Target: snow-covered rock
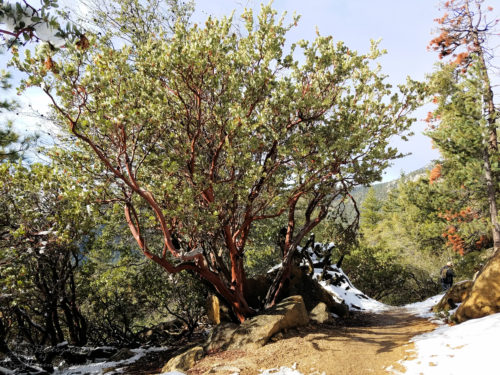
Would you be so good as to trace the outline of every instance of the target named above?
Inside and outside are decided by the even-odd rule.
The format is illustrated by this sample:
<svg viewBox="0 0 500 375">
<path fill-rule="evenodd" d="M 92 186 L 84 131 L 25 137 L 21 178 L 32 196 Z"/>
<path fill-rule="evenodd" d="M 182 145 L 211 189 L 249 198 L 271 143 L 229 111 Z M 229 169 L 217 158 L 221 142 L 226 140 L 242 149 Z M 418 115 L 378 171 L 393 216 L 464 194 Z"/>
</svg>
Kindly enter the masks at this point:
<svg viewBox="0 0 500 375">
<path fill-rule="evenodd" d="M 380 312 L 386 310 L 390 307 L 367 296 L 353 285 L 347 276 L 340 267 L 332 264 L 327 264 L 328 260 L 321 259 L 321 254 L 328 254 L 328 249 L 335 245 L 327 244 L 316 243 L 306 250 L 310 259 L 315 266 L 319 264 L 322 268 L 314 267 L 314 278 L 319 281 L 320 285 L 332 295 L 337 302 L 346 304 L 351 311 L 361 311 Z M 305 259 L 303 265 L 309 264 Z M 298 250 L 303 252 L 303 249 Z"/>
</svg>

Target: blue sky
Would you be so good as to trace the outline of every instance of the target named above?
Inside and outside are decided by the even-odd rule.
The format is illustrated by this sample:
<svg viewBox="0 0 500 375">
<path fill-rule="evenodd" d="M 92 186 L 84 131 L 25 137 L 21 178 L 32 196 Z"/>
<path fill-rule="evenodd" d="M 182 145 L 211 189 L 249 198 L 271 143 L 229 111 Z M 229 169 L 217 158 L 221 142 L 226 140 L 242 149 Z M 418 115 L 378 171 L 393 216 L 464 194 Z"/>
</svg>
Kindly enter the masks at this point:
<svg viewBox="0 0 500 375">
<path fill-rule="evenodd" d="M 433 20 L 442 14 L 438 8 L 438 0 L 275 0 L 272 5 L 280 13 L 286 12 L 290 17 L 295 12 L 301 16 L 298 26 L 289 33 L 289 41 L 296 41 L 301 39 L 312 40 L 316 35 L 316 27 L 322 35 L 332 35 L 335 40 L 341 40 L 352 49 L 365 52 L 369 49 L 370 39 L 381 39 L 380 47 L 387 50 L 387 54 L 380 61 L 384 73 L 389 76 L 388 81 L 395 85 L 405 82 L 407 76 L 420 80 L 433 70 L 434 64 L 438 61 L 437 54 L 426 50 L 436 26 Z M 427 110 L 422 109 L 413 115 L 419 120 L 413 126 L 414 135 L 407 143 L 394 138 L 391 143 L 404 153 L 412 153 L 405 158 L 394 161 L 392 166 L 385 172 L 384 181 L 388 181 L 399 177 L 402 171 L 409 172 L 422 167 L 440 156 L 438 151 L 432 148 L 430 139 L 421 134 L 426 126 L 422 119 L 426 117 Z M 194 20 L 201 23 L 210 15 L 219 16 L 228 15 L 234 10 L 237 17 L 245 7 L 258 11 L 261 2 L 253 0 L 197 0 Z"/>
<path fill-rule="evenodd" d="M 380 46 L 388 52 L 380 61 L 384 73 L 389 76 L 388 81 L 394 84 L 403 83 L 407 76 L 420 80 L 425 78 L 425 74 L 431 73 L 438 54 L 427 51 L 427 45 L 432 36 L 431 32 L 435 29 L 434 19 L 439 15 L 438 0 L 275 0 L 272 5 L 280 13 L 287 12 L 290 18 L 294 12 L 301 16 L 298 26 L 289 33 L 288 39 L 293 42 L 302 39 L 312 40 L 316 35 L 316 28 L 323 35 L 332 35 L 335 40 L 342 40 L 352 49 L 365 52 L 369 49 L 370 39 L 381 40 Z M 440 156 L 431 146 L 430 139 L 421 134 L 426 124 L 421 120 L 426 117 L 427 110 L 422 109 L 414 114 L 418 120 L 413 127 L 415 134 L 408 143 L 395 139 L 391 140 L 391 144 L 410 156 L 395 161 L 385 174 L 384 180 L 388 181 L 398 177 L 402 171 L 409 172 L 422 167 Z M 236 18 L 246 6 L 258 11 L 261 2 L 254 0 L 197 0 L 193 21 L 202 24 L 209 15 L 218 16 L 229 15 L 234 9 Z M 47 102 L 39 93 L 31 92 L 30 96 L 21 100 L 25 103 L 30 103 L 33 107 L 42 111 L 46 108 Z M 23 128 L 36 129 L 39 123 L 32 118 L 23 118 Z M 0 57 L 1 65 L 5 64 L 6 54 Z"/>
</svg>

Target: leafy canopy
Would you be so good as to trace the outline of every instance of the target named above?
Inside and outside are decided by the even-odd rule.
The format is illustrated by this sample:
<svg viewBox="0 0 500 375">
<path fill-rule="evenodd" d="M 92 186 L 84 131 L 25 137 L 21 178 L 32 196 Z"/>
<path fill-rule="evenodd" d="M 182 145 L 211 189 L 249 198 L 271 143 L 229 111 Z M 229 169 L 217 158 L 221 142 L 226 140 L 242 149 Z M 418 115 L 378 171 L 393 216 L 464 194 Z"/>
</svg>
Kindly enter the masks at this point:
<svg viewBox="0 0 500 375">
<path fill-rule="evenodd" d="M 244 29 L 237 33 L 232 18 L 208 19 L 204 26 L 176 24 L 173 35 L 158 33 L 149 36 L 148 41 L 115 48 L 107 37 L 88 36 L 90 46 L 70 45 L 56 56 L 47 48 L 39 48 L 35 56 L 28 52 L 23 60 L 15 50 L 15 64 L 30 75 L 22 86 L 40 86 L 51 99 L 61 127 L 77 138 L 82 151 L 81 159 L 101 181 L 109 180 L 104 197 L 123 204 L 128 225 L 142 252 L 172 273 L 189 268 L 209 281 L 233 306 L 240 318 L 249 313 L 243 294 L 245 275 L 243 260 L 247 241 L 251 240 L 253 223 L 286 216 L 285 266 L 301 240 L 326 216 L 332 202 L 346 199 L 350 188 L 378 180 L 390 161 L 399 156 L 397 150 L 387 146 L 390 136 L 407 131 L 412 121 L 406 116 L 416 103 L 416 93 L 407 87 L 401 87 L 402 97 L 395 94 L 375 63 L 381 53 L 374 42 L 366 55 L 359 54 L 329 37 L 318 36 L 313 42 L 300 41 L 285 51 L 286 33 L 292 28 L 267 5 L 256 18 L 251 10 L 243 13 Z M 296 216 L 296 207 L 303 207 L 300 221 Z"/>
</svg>

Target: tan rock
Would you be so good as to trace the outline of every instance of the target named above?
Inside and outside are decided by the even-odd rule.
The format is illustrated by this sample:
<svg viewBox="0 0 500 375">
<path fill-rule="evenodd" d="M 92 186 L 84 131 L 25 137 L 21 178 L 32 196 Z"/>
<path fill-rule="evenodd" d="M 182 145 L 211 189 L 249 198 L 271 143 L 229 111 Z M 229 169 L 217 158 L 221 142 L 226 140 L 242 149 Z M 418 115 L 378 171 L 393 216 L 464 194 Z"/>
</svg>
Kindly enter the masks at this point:
<svg viewBox="0 0 500 375">
<path fill-rule="evenodd" d="M 177 356 L 170 359 L 167 363 L 162 369 L 162 373 L 166 372 L 177 371 L 186 371 L 193 367 L 196 362 L 201 359 L 204 355 L 204 349 L 200 346 L 196 346 L 181 354 Z"/>
<path fill-rule="evenodd" d="M 459 307 L 456 312 L 455 317 L 458 322 L 462 322 L 469 319 L 473 319 L 500 312 L 500 252 L 492 257 L 484 267 L 477 277 L 472 286 L 470 294 Z"/>
<path fill-rule="evenodd" d="M 322 302 L 320 302 L 309 314 L 309 316 L 310 320 L 316 323 L 321 324 L 328 322 L 333 320 L 330 312 L 329 312 L 326 304 Z"/>
<path fill-rule="evenodd" d="M 213 328 L 207 341 L 206 348 L 207 351 L 216 351 L 224 348 L 228 346 L 232 339 L 233 334 L 239 326 L 239 325 L 232 323 L 223 323 Z"/>
<path fill-rule="evenodd" d="M 346 317 L 349 312 L 348 306 L 343 303 L 336 302 L 331 294 L 319 284 L 318 280 L 313 280 L 307 273 L 305 270 L 299 267 L 293 267 L 291 271 L 290 283 L 287 291 L 288 295 L 300 295 L 303 297 L 306 308 L 309 311 L 316 307 L 319 302 L 325 303 L 329 311 L 332 312 L 341 317 Z"/>
<path fill-rule="evenodd" d="M 234 329 L 230 324 L 215 330 L 210 337 L 207 346 L 207 350 L 246 349 L 256 348 L 265 345 L 273 335 L 283 330 L 308 324 L 309 318 L 303 300 L 301 296 L 293 296 L 286 298 L 274 307 L 265 311 L 261 314 L 245 321 Z"/>
<path fill-rule="evenodd" d="M 469 294 L 473 284 L 472 280 L 464 280 L 453 285 L 436 305 L 431 309 L 435 312 L 441 311 L 445 310 L 446 311 L 456 308 L 456 304 L 462 303 L 466 299 Z"/>
</svg>

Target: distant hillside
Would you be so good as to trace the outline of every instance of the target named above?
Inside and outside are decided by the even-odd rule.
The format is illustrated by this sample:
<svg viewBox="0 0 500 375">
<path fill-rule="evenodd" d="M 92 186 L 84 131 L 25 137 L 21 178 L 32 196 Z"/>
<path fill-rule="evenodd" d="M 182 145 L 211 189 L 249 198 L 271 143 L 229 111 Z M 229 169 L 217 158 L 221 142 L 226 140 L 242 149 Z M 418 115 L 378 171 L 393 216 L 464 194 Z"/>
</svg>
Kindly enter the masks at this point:
<svg viewBox="0 0 500 375">
<path fill-rule="evenodd" d="M 382 183 L 378 183 L 371 186 L 374 189 L 377 199 L 382 200 L 387 199 L 388 193 L 392 188 L 396 187 L 401 178 L 391 181 Z M 358 187 L 351 192 L 359 207 L 361 207 L 362 203 L 363 202 L 370 187 L 360 186 L 362 187 Z M 426 174 L 433 166 L 430 164 L 422 168 L 416 170 L 404 175 L 405 178 L 410 179 L 414 179 L 423 175 L 425 176 Z"/>
</svg>

